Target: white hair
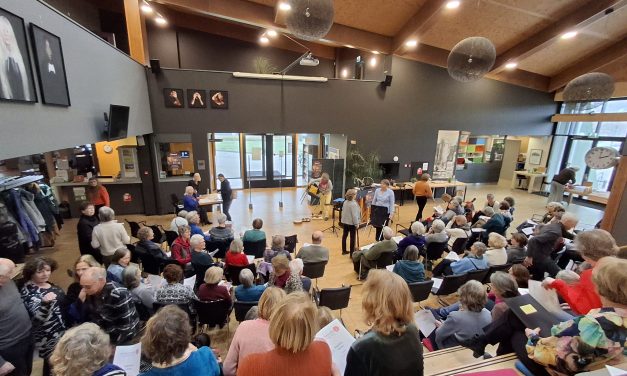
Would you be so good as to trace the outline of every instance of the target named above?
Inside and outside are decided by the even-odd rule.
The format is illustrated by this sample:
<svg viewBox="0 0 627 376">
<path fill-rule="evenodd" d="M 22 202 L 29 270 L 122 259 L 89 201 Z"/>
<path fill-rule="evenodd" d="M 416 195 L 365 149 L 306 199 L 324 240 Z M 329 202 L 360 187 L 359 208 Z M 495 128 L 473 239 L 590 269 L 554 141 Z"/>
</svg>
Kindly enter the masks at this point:
<svg viewBox="0 0 627 376">
<path fill-rule="evenodd" d="M 303 260 L 299 258 L 295 258 L 289 262 L 290 271 L 293 273 L 300 275 L 302 273 L 304 266 Z"/>
<path fill-rule="evenodd" d="M 246 268 L 241 270 L 239 276 L 239 280 L 241 284 L 245 287 L 252 287 L 253 285 L 254 280 L 254 276 L 251 270 Z"/>
<path fill-rule="evenodd" d="M 442 220 L 437 219 L 433 221 L 431 227 L 434 233 L 440 233 L 444 230 L 446 226 Z"/>
<path fill-rule="evenodd" d="M 572 224 L 574 228 L 574 226 L 576 226 L 579 221 L 579 218 L 574 214 L 569 212 L 565 212 L 562 216 L 561 218 L 561 222 L 563 223 L 567 223 L 568 222 Z"/>
<path fill-rule="evenodd" d="M 217 215 L 217 218 L 218 224 L 225 224 L 225 223 L 227 219 L 226 215 L 222 213 L 221 213 Z"/>
<path fill-rule="evenodd" d="M 410 228 L 411 229 L 411 233 L 417 235 L 423 235 L 426 231 L 424 226 L 420 221 L 417 221 L 413 222 Z"/>
<path fill-rule="evenodd" d="M 205 242 L 205 240 L 203 236 L 199 234 L 195 234 L 191 236 L 190 241 L 190 245 L 193 247 L 198 244 L 204 244 Z"/>
<path fill-rule="evenodd" d="M 33 99 L 32 95 L 30 91 L 29 79 L 23 57 L 20 50 L 13 28 L 9 20 L 5 16 L 0 16 L 0 35 L 8 35 L 9 39 L 9 43 L 8 47 L 5 43 L 0 42 L 0 66 L 5 66 L 7 60 L 10 58 L 18 65 L 20 72 L 24 95 L 24 99 L 29 101 Z M 9 82 L 9 77 L 6 76 L 4 68 L 0 72 L 0 89 L 3 98 L 10 99 L 20 99 L 15 97 L 16 94 L 12 92 L 11 86 Z"/>
<path fill-rule="evenodd" d="M 382 232 L 383 238 L 386 240 L 388 240 L 392 238 L 394 234 L 393 230 L 390 227 L 386 226 L 384 228 L 383 226 Z"/>
</svg>

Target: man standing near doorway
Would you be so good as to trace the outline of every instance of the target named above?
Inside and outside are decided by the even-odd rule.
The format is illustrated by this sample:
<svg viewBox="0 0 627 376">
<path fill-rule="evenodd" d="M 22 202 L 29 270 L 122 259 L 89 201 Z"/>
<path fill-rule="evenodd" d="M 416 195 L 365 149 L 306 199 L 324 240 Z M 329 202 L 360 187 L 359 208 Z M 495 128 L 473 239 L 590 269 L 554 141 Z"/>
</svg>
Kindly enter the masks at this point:
<svg viewBox="0 0 627 376">
<path fill-rule="evenodd" d="M 564 191 L 567 184 L 574 184 L 576 180 L 576 172 L 579 171 L 579 167 L 575 166 L 570 166 L 561 170 L 559 173 L 554 176 L 550 186 L 550 190 L 548 198 L 548 202 L 556 202 L 561 203 L 563 200 Z"/>
<path fill-rule="evenodd" d="M 231 221 L 231 217 L 229 211 L 232 201 L 232 191 L 229 180 L 225 178 L 225 177 L 222 173 L 218 174 L 218 178 L 221 183 L 219 191 L 223 202 L 222 205 L 222 211 L 226 216 L 228 221 Z"/>
</svg>

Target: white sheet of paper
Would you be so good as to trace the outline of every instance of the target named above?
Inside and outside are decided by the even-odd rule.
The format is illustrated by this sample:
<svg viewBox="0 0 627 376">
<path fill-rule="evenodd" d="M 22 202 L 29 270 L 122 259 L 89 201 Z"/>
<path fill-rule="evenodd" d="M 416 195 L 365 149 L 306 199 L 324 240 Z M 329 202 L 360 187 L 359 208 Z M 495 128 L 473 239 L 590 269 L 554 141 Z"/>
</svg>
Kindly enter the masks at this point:
<svg viewBox="0 0 627 376">
<path fill-rule="evenodd" d="M 214 257 L 215 255 L 219 250 L 220 249 L 215 249 L 214 251 L 210 252 L 208 252 L 211 257 Z"/>
<path fill-rule="evenodd" d="M 565 266 L 565 270 L 574 270 L 576 269 L 576 265 L 574 261 L 574 260 L 570 259 L 566 267 Z"/>
<path fill-rule="evenodd" d="M 472 228 L 471 231 L 475 233 L 480 233 L 485 231 L 485 229 L 481 228 Z"/>
<path fill-rule="evenodd" d="M 486 222 L 490 220 L 491 218 L 492 217 L 484 216 L 480 216 L 479 219 L 486 221 Z"/>
<path fill-rule="evenodd" d="M 137 376 L 140 370 L 141 342 L 136 344 L 127 346 L 116 346 L 115 352 L 113 360 L 113 364 L 116 365 L 124 370 L 128 376 Z"/>
<path fill-rule="evenodd" d="M 449 252 L 445 259 L 447 259 L 455 261 L 459 261 L 460 259 L 458 254 L 454 252 Z"/>
<path fill-rule="evenodd" d="M 394 264 L 390 264 L 392 265 L 387 265 L 386 268 L 388 271 L 393 272 Z"/>
<path fill-rule="evenodd" d="M 529 294 L 541 305 L 548 311 L 553 313 L 557 313 L 562 312 L 559 302 L 558 296 L 555 290 L 551 289 L 548 290 L 541 286 L 541 281 L 529 280 L 528 285 Z"/>
<path fill-rule="evenodd" d="M 429 168 L 429 163 L 423 163 L 422 166 L 423 171 L 427 171 Z"/>
<path fill-rule="evenodd" d="M 436 328 L 435 322 L 437 321 L 430 310 L 420 310 L 415 313 L 414 318 L 416 324 L 419 329 L 425 337 L 428 337 Z"/>
<path fill-rule="evenodd" d="M 538 225 L 537 224 L 537 223 L 530 219 L 529 219 L 525 222 L 534 226 Z"/>
<path fill-rule="evenodd" d="M 443 214 L 444 213 L 444 209 L 439 206 L 435 206 L 433 210 L 439 214 Z"/>
<path fill-rule="evenodd" d="M 521 230 L 524 234 L 528 236 L 532 234 L 534 230 L 534 228 L 530 227 L 526 227 Z"/>
<path fill-rule="evenodd" d="M 362 246 L 360 249 L 362 251 L 364 251 L 369 249 L 377 243 L 370 243 L 370 244 Z"/>
<path fill-rule="evenodd" d="M 344 375 L 346 364 L 346 357 L 351 346 L 355 340 L 337 318 L 319 331 L 316 335 L 316 339 L 324 340 L 328 345 L 332 354 L 332 360 L 334 364 L 340 372 L 340 375 Z"/>
<path fill-rule="evenodd" d="M 627 375 L 627 370 L 617 368 L 612 366 L 606 365 L 606 368 L 610 376 L 623 376 Z"/>
<path fill-rule="evenodd" d="M 253 255 L 247 255 L 247 259 L 249 264 L 252 264 L 254 262 L 255 256 Z"/>
<path fill-rule="evenodd" d="M 405 237 L 401 236 L 395 236 L 391 238 L 393 239 L 391 240 L 394 240 L 397 245 L 401 242 L 400 241 Z"/>
<path fill-rule="evenodd" d="M 518 291 L 520 295 L 525 295 L 529 294 L 529 290 L 525 288 L 518 288 Z"/>
<path fill-rule="evenodd" d="M 443 279 L 439 278 L 432 278 L 433 282 L 434 280 L 433 288 L 435 289 L 439 289 L 443 281 Z"/>
<path fill-rule="evenodd" d="M 188 278 L 185 278 L 182 285 L 187 286 L 193 289 L 195 285 L 196 279 L 196 275 L 193 276 Z"/>
<path fill-rule="evenodd" d="M 155 291 L 166 283 L 165 279 L 157 275 L 149 274 L 148 274 L 146 278 L 147 279 L 149 284 L 153 287 Z"/>
</svg>

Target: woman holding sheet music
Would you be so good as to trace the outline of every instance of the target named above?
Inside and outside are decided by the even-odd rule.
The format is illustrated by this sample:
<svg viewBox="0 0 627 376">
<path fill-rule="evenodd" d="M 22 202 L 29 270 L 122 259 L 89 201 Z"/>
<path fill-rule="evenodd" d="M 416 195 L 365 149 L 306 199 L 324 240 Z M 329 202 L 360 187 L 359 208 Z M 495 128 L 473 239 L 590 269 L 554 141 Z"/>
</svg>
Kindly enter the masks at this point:
<svg viewBox="0 0 627 376">
<path fill-rule="evenodd" d="M 383 227 L 387 225 L 388 221 L 393 217 L 394 212 L 395 198 L 394 193 L 389 187 L 390 183 L 388 179 L 383 179 L 380 184 L 380 188 L 377 188 L 375 191 L 371 206 L 378 206 L 383 207 L 387 209 L 387 217 L 385 218 L 385 222 L 381 225 L 373 225 L 376 229 L 376 233 L 375 240 L 381 240 L 381 232 Z"/>
</svg>

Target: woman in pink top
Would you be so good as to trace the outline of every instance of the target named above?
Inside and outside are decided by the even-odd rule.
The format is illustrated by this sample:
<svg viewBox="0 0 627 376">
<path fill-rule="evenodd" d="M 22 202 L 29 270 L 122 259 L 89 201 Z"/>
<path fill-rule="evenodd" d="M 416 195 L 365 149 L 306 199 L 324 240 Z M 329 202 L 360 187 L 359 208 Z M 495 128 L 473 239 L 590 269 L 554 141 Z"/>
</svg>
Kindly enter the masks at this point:
<svg viewBox="0 0 627 376">
<path fill-rule="evenodd" d="M 275 287 L 270 287 L 265 290 L 260 299 L 258 304 L 259 312 L 259 317 L 254 320 L 250 320 L 240 323 L 235 333 L 223 365 L 223 372 L 225 376 L 236 376 L 238 365 L 244 358 L 250 354 L 267 352 L 273 350 L 275 346 L 269 336 L 269 319 L 275 307 L 277 307 L 286 295 L 283 289 Z"/>
</svg>

